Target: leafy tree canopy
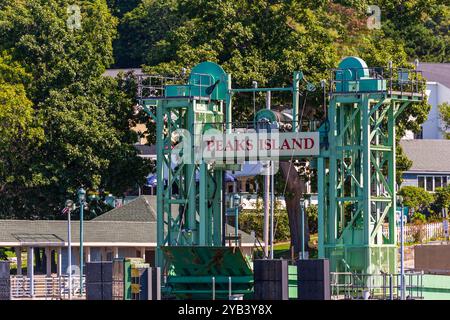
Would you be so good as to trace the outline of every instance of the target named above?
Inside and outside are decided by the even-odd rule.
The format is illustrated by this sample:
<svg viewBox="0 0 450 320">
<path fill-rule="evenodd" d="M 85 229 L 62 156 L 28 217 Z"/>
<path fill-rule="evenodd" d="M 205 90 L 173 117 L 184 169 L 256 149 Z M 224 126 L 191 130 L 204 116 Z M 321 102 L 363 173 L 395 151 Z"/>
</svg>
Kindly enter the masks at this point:
<svg viewBox="0 0 450 320">
<path fill-rule="evenodd" d="M 398 194 L 403 197 L 403 204 L 416 211 L 422 211 L 430 205 L 433 200 L 433 196 L 422 188 L 411 186 L 405 186 L 399 190 Z"/>
<path fill-rule="evenodd" d="M 17 182 L 27 184 L 33 179 L 27 169 L 27 153 L 18 152 L 19 149 L 24 150 L 32 150 L 32 145 L 37 145 L 42 142 L 43 132 L 36 117 L 31 101 L 26 97 L 25 85 L 29 82 L 30 77 L 21 66 L 11 60 L 10 56 L 3 52 L 0 56 L 0 124 L 0 193 L 4 190 L 8 184 Z"/>
<path fill-rule="evenodd" d="M 447 139 L 450 139 L 450 133 L 448 132 L 447 132 L 450 128 L 450 104 L 446 102 L 439 105 L 440 118 L 442 119 L 443 123 L 443 125 L 444 133 Z"/>
<path fill-rule="evenodd" d="M 32 218 L 39 217 L 51 218 L 58 213 L 68 197 L 74 197 L 75 190 L 81 186 L 93 191 L 102 188 L 119 195 L 142 182 L 150 166 L 138 157 L 133 146 L 137 135 L 129 130 L 133 120 L 131 107 L 134 103 L 129 82 L 126 78 L 116 79 L 103 77 L 104 70 L 113 62 L 112 43 L 116 33 L 116 19 L 110 14 L 105 0 L 78 1 L 52 0 L 32 0 L 28 1 L 10 1 L 0 9 L 0 36 L 3 40 L 0 49 L 9 51 L 14 64 L 22 65 L 22 71 L 30 76 L 30 81 L 26 83 L 26 94 L 22 92 L 29 102 L 25 106 L 33 107 L 37 118 L 42 120 L 41 125 L 45 134 L 41 146 L 31 154 L 20 144 L 14 145 L 17 153 L 27 159 L 26 171 L 31 177 L 31 184 L 20 181 L 8 181 L 0 194 L 0 215 Z M 72 4 L 80 5 L 81 28 L 74 28 L 69 26 L 74 11 L 68 10 Z M 19 168 L 12 168 L 14 173 L 20 172 Z"/>
</svg>

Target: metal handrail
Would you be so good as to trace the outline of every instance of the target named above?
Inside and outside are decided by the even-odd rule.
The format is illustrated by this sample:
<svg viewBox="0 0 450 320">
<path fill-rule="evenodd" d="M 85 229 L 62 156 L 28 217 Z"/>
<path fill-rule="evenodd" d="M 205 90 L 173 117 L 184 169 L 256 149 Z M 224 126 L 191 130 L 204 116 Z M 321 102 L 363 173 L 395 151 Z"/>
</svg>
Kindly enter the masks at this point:
<svg viewBox="0 0 450 320">
<path fill-rule="evenodd" d="M 342 296 L 346 299 L 400 299 L 401 287 L 401 274 L 390 274 L 386 273 L 374 274 L 366 274 L 346 272 L 332 272 L 330 275 L 330 286 L 333 299 L 340 299 Z M 423 294 L 422 290 L 423 284 L 423 272 L 412 272 L 410 271 L 405 273 L 405 284 L 406 298 L 412 300 L 419 299 L 423 299 Z M 341 281 L 342 277 L 344 281 Z"/>
<path fill-rule="evenodd" d="M 358 89 L 351 91 L 344 91 L 336 92 L 336 84 L 354 83 L 358 83 L 364 80 L 371 79 L 386 80 L 386 90 L 374 90 L 369 92 L 380 92 L 392 95 L 397 93 L 401 95 L 408 94 L 421 94 L 423 99 L 426 81 L 423 78 L 423 74 L 421 70 L 402 68 L 389 68 L 387 73 L 383 67 L 372 67 L 370 68 L 356 68 L 334 69 L 330 69 L 329 84 L 329 94 L 342 93 L 352 93 L 363 92 Z M 351 79 L 345 79 L 345 73 L 351 71 Z M 363 79 L 360 75 L 361 71 L 369 75 Z M 343 79 L 336 79 L 340 77 Z"/>
<path fill-rule="evenodd" d="M 213 84 L 213 79 L 210 74 L 192 73 L 191 76 L 198 76 L 198 83 L 193 83 L 189 84 L 181 83 L 183 79 L 175 77 L 168 77 L 159 75 L 141 74 L 136 75 L 137 81 L 137 98 L 140 100 L 148 98 L 154 98 L 167 97 L 166 90 L 166 85 L 176 85 L 180 87 L 186 87 L 188 92 L 188 96 L 191 96 L 193 92 L 193 88 L 200 88 L 200 94 L 201 92 L 201 88 L 207 88 Z M 206 82 L 202 81 L 204 77 L 208 78 Z M 207 96 L 210 98 L 211 95 Z"/>
<path fill-rule="evenodd" d="M 167 84 L 175 84 L 180 82 L 182 79 L 174 77 L 169 77 L 158 75 L 140 74 L 136 74 L 137 84 L 137 98 L 141 99 L 145 98 L 156 97 L 164 96 L 165 92 L 165 88 Z"/>
<path fill-rule="evenodd" d="M 68 298 L 69 288 L 68 284 L 69 280 L 68 275 L 54 276 L 44 276 L 34 275 L 34 294 L 31 294 L 30 278 L 23 275 L 10 275 L 11 291 L 11 295 L 12 299 L 33 298 L 58 299 L 64 299 Z M 79 296 L 80 290 L 79 281 L 79 277 L 72 277 L 72 289 L 73 295 Z M 83 293 L 82 297 L 84 297 L 86 285 L 86 281 L 83 281 Z"/>
</svg>

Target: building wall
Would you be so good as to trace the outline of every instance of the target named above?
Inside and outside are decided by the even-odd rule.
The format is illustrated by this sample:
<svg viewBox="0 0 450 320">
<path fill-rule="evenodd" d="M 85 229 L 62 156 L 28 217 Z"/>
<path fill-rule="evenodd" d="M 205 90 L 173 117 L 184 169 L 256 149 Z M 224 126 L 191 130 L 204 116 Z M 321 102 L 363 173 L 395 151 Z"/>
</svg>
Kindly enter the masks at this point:
<svg viewBox="0 0 450 320">
<path fill-rule="evenodd" d="M 417 178 L 417 174 L 405 173 L 404 173 L 402 177 L 403 177 L 403 181 L 402 182 L 401 187 L 410 186 L 412 186 L 417 187 L 418 185 Z"/>
<path fill-rule="evenodd" d="M 430 192 L 434 192 L 436 188 L 445 187 L 450 184 L 450 172 L 444 173 L 446 172 L 440 173 L 407 173 L 409 172 L 403 174 L 403 181 L 400 187 L 410 186 L 421 187 Z M 422 186 L 419 182 L 420 178 L 421 179 Z"/>
<path fill-rule="evenodd" d="M 103 261 L 112 261 L 114 254 L 114 247 L 90 247 L 90 262 Z M 129 247 L 118 247 L 118 254 L 119 258 L 125 258 L 140 257 L 140 252 L 141 248 Z M 68 266 L 68 252 L 67 247 L 62 248 L 62 272 L 66 273 Z M 79 247 L 72 247 L 72 265 L 79 266 Z M 146 249 L 146 258 L 149 262 L 154 261 L 154 251 Z M 84 258 L 85 262 L 87 261 L 86 248 L 84 254 Z M 147 257 L 148 253 L 151 256 Z"/>
<path fill-rule="evenodd" d="M 423 131 L 422 139 L 443 139 L 443 134 L 442 130 L 443 126 L 442 122 L 440 118 L 438 106 L 445 102 L 450 103 L 450 89 L 443 85 L 439 83 L 435 82 L 427 82 L 427 86 L 428 102 L 432 107 L 428 115 L 427 121 L 423 123 L 422 127 Z M 404 137 L 406 139 L 414 139 L 414 135 L 411 131 L 407 131 Z"/>
<path fill-rule="evenodd" d="M 414 260 L 414 265 L 416 270 L 422 270 L 428 273 L 434 273 L 446 275 L 450 275 L 450 245 L 421 245 L 415 247 Z"/>
<path fill-rule="evenodd" d="M 442 139 L 439 131 L 440 123 L 439 114 L 437 106 L 438 102 L 437 98 L 438 96 L 438 90 L 439 88 L 437 83 L 433 82 L 431 83 L 427 83 L 427 92 L 429 92 L 428 102 L 432 107 L 428 115 L 427 121 L 422 124 L 423 132 L 423 139 Z"/>
<path fill-rule="evenodd" d="M 68 249 L 67 247 L 63 247 L 61 253 L 62 253 L 61 257 L 62 261 L 62 269 L 61 269 L 63 274 L 66 274 L 68 269 L 69 264 L 68 263 Z M 72 251 L 71 260 L 72 266 L 76 266 L 79 265 L 79 252 L 77 248 L 73 247 L 72 246 Z M 73 270 L 72 273 L 74 272 Z"/>
</svg>

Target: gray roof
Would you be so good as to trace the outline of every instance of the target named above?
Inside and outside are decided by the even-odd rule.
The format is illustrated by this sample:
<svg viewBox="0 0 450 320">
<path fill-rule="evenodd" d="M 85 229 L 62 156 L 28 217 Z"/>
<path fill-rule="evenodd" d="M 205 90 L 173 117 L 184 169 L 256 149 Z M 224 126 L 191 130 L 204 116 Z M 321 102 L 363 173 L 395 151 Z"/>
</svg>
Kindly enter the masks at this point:
<svg viewBox="0 0 450 320">
<path fill-rule="evenodd" d="M 149 145 L 139 144 L 135 144 L 134 146 L 137 151 L 138 151 L 139 155 L 144 156 L 156 156 L 156 145 Z"/>
<path fill-rule="evenodd" d="M 446 86 L 446 87 L 450 88 L 450 63 L 420 63 L 418 69 L 422 71 L 424 76 L 428 81 L 441 83 L 441 84 Z"/>
<path fill-rule="evenodd" d="M 413 166 L 407 171 L 419 173 L 421 172 L 450 173 L 450 140 L 414 139 L 416 140 L 401 140 L 400 143 L 405 153 L 409 159 L 413 161 Z"/>
<path fill-rule="evenodd" d="M 110 243 L 137 244 L 148 246 L 156 244 L 156 196 L 148 196 L 144 195 L 137 198 L 125 205 L 114 209 L 92 220 L 84 222 L 84 242 L 92 245 Z M 26 246 L 26 244 L 63 246 L 67 240 L 67 220 L 0 220 L 0 244 L 17 245 L 21 245 Z M 79 221 L 71 221 L 71 240 L 76 247 L 79 242 Z M 249 234 L 239 231 L 242 237 L 242 242 L 247 245 L 253 244 L 253 240 Z M 231 226 L 227 226 L 228 232 L 234 233 L 234 228 Z M 173 205 L 173 210 L 178 210 L 178 205 Z"/>
<path fill-rule="evenodd" d="M 101 215 L 91 221 L 127 221 L 140 222 L 138 221 L 147 222 L 156 222 L 156 196 L 148 196 L 144 195 L 137 198 L 133 200 L 125 205 L 121 206 Z"/>
<path fill-rule="evenodd" d="M 23 245 L 30 244 L 46 244 L 63 245 L 67 240 L 67 221 L 53 220 L 0 220 L 0 243 L 19 243 Z M 84 221 L 84 242 L 89 243 L 145 243 L 147 244 L 156 242 L 156 223 L 152 222 L 136 222 L 114 221 Z M 71 239 L 75 246 L 79 241 L 79 221 L 71 221 Z"/>
</svg>

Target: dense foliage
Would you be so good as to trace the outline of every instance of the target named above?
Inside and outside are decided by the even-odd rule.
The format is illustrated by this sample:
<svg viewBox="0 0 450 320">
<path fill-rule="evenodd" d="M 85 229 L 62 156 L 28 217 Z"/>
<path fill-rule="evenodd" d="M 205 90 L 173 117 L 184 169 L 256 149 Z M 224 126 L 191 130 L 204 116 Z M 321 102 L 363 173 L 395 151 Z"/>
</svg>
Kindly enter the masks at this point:
<svg viewBox="0 0 450 320">
<path fill-rule="evenodd" d="M 247 45 L 249 40 L 283 41 L 282 39 L 265 37 L 263 32 L 260 38 L 249 38 L 252 34 L 252 28 L 258 21 L 266 25 L 263 31 L 272 30 L 272 24 L 266 19 L 276 11 L 290 10 L 291 20 L 277 20 L 293 27 L 300 35 L 305 32 L 311 19 L 323 20 L 318 26 L 325 26 L 328 32 L 340 36 L 343 41 L 351 41 L 356 45 L 362 46 L 358 36 L 367 19 L 357 19 L 373 15 L 367 12 L 368 5 L 376 5 L 380 7 L 380 19 L 382 32 L 386 38 L 393 39 L 395 44 L 403 46 L 410 59 L 418 58 L 430 62 L 450 62 L 449 41 L 449 8 L 445 1 L 435 0 L 381 0 L 377 1 L 357 0 L 323 0 L 314 2 L 297 0 L 283 1 L 217 1 L 137 0 L 123 2 L 108 0 L 110 7 L 121 19 L 119 27 L 119 39 L 117 43 L 116 65 L 122 67 L 134 67 L 143 63 L 152 64 L 152 59 L 155 55 L 148 49 L 174 48 L 168 40 L 167 35 L 168 31 L 174 31 L 173 36 L 181 36 L 180 41 L 191 39 L 201 40 L 208 33 L 215 37 L 220 30 L 222 36 L 214 38 L 220 47 L 227 45 L 231 51 L 237 46 Z M 317 11 L 310 11 L 309 17 L 298 13 L 299 9 L 306 11 L 327 8 L 327 16 L 319 15 L 311 17 Z M 187 38 L 183 38 L 178 29 L 180 26 L 185 30 L 203 28 L 198 32 L 194 32 Z M 347 35 L 342 32 L 342 19 L 352 32 Z M 214 50 L 214 44 L 210 43 L 213 47 L 202 47 L 203 55 Z M 241 35 L 241 41 L 236 42 L 231 39 Z M 174 50 L 167 58 L 179 54 Z M 254 11 L 253 17 L 249 17 L 250 10 Z M 239 17 L 240 23 L 232 22 Z M 187 43 L 186 49 L 191 46 Z M 154 54 L 159 55 L 158 50 Z"/>
<path fill-rule="evenodd" d="M 415 211 L 422 211 L 430 205 L 433 200 L 433 196 L 422 188 L 411 186 L 405 186 L 399 190 L 398 195 L 403 196 L 403 206 L 407 206 Z"/>
<path fill-rule="evenodd" d="M 450 209 L 450 186 L 436 188 L 436 189 L 433 195 L 421 188 L 411 186 L 407 186 L 400 189 L 397 193 L 403 197 L 403 204 L 418 213 L 414 216 L 420 220 L 427 218 L 429 221 L 440 220 L 444 209 L 449 213 Z"/>
<path fill-rule="evenodd" d="M 145 64 L 147 72 L 174 75 L 179 75 L 183 68 L 189 69 L 201 61 L 208 60 L 220 63 L 233 77 L 233 87 L 250 86 L 253 81 L 258 81 L 259 86 L 276 86 L 289 84 L 292 71 L 302 69 L 309 81 L 316 83 L 328 77 L 327 70 L 336 66 L 341 58 L 348 55 L 360 55 L 370 66 L 386 66 L 391 59 L 395 66 L 405 66 L 416 57 L 427 59 L 434 53 L 420 56 L 421 36 L 426 36 L 424 47 L 431 36 L 436 43 L 445 44 L 448 36 L 445 31 L 448 15 L 448 8 L 434 1 L 428 7 L 421 1 L 381 1 L 381 29 L 369 30 L 367 26 L 367 1 L 308 1 L 296 0 L 283 2 L 264 0 L 253 1 L 237 0 L 210 1 L 204 0 L 142 0 L 135 9 L 126 13 L 120 20 L 116 54 L 118 67 L 135 67 Z M 399 138 L 407 130 L 418 132 L 428 113 L 430 107 L 425 103 L 412 105 L 400 116 L 397 133 Z M 233 107 L 233 117 L 242 121 L 250 119 L 253 113 L 253 105 L 250 95 L 236 95 Z M 307 110 L 304 117 L 320 120 L 323 115 L 321 106 L 322 100 L 319 92 L 307 96 Z M 429 29 L 428 19 L 436 19 L 435 27 L 441 31 L 418 35 L 404 26 L 422 26 Z M 409 168 L 411 164 L 398 146 L 397 151 L 398 165 L 397 180 L 401 183 L 401 173 Z M 448 60 L 448 52 L 437 50 L 431 61 Z M 272 97 L 274 105 L 290 103 L 281 95 Z M 263 105 L 263 97 L 256 95 L 256 105 Z M 411 53 L 413 49 L 418 50 L 419 54 Z M 413 38 L 416 44 L 408 41 Z M 424 11 L 424 18 L 419 12 Z"/>
<path fill-rule="evenodd" d="M 264 219 L 259 210 L 245 210 L 239 217 L 239 226 L 241 230 L 250 234 L 253 230 L 259 241 L 262 242 L 263 236 L 263 227 Z M 278 209 L 275 215 L 274 222 L 274 237 L 276 241 L 286 241 L 290 239 L 289 219 L 286 210 L 282 210 Z M 317 233 L 318 229 L 318 209 L 316 205 L 307 206 L 306 212 L 308 217 L 309 229 L 311 234 Z"/>
<path fill-rule="evenodd" d="M 2 95 L 8 95 L 11 112 L 21 116 L 14 126 L 1 126 L 10 132 L 2 136 L 10 150 L 11 157 L 4 162 L 8 167 L 4 169 L 10 176 L 1 179 L 0 212 L 1 217 L 32 218 L 51 218 L 57 216 L 67 198 L 74 197 L 76 189 L 82 186 L 90 191 L 105 189 L 119 195 L 144 180 L 149 168 L 144 161 L 138 157 L 132 144 L 136 141 L 136 135 L 131 132 L 129 122 L 132 118 L 133 95 L 127 89 L 126 80 L 103 77 L 104 70 L 113 62 L 112 42 L 116 34 L 116 19 L 110 13 L 104 0 L 79 1 L 81 13 L 81 28 L 69 28 L 70 18 L 73 13 L 67 9 L 74 2 L 59 0 L 33 0 L 28 1 L 3 1 L 0 13 L 0 52 L 6 52 L 6 60 L 11 60 L 10 67 L 16 78 L 25 78 L 24 83 L 2 90 Z M 26 139 L 26 128 L 35 143 L 22 143 L 21 139 Z M 16 135 L 14 130 L 20 130 L 21 136 Z M 36 129 L 27 123 L 38 124 Z M 13 74 L 7 77 L 13 80 Z"/>
<path fill-rule="evenodd" d="M 450 132 L 448 132 L 450 129 L 450 104 L 448 103 L 444 103 L 439 106 L 440 117 L 442 120 L 443 124 L 443 128 L 444 134 L 447 139 L 450 139 Z"/>
<path fill-rule="evenodd" d="M 381 30 L 368 30 L 367 25 L 367 0 L 318 1 L 230 0 L 88 0 L 80 1 L 58 0 L 0 0 L 0 184 L 0 217 L 31 218 L 55 218 L 68 197 L 73 198 L 77 188 L 83 186 L 91 192 L 104 190 L 119 195 L 141 183 L 151 166 L 137 156 L 133 145 L 137 137 L 129 128 L 138 120 L 133 116 L 134 90 L 132 79 L 125 77 L 114 79 L 103 76 L 105 69 L 111 67 L 138 67 L 143 65 L 147 71 L 164 74 L 180 74 L 183 67 L 188 69 L 204 59 L 217 62 L 233 75 L 233 87 L 250 86 L 254 79 L 262 86 L 290 84 L 292 71 L 302 69 L 309 81 L 316 83 L 327 77 L 327 70 L 335 66 L 344 55 L 358 55 L 371 65 L 386 66 L 391 59 L 395 66 L 405 66 L 415 58 L 430 61 L 449 62 L 448 41 L 449 9 L 444 3 L 436 0 L 378 0 L 381 11 Z M 397 132 L 399 136 L 407 129 L 418 131 L 429 110 L 428 105 L 413 105 L 400 116 Z M 237 95 L 232 115 L 242 120 L 250 119 L 253 113 L 252 97 Z M 320 90 L 308 96 L 306 118 L 322 119 Z M 398 171 L 407 169 L 411 165 L 398 148 Z M 283 105 L 287 103 L 286 96 L 273 96 L 273 104 Z M 80 16 L 73 10 L 72 5 L 79 5 Z M 256 96 L 257 105 L 262 105 L 262 97 Z M 99 214 L 104 209 L 93 203 Z M 149 134 L 155 129 L 149 125 Z"/>
<path fill-rule="evenodd" d="M 436 188 L 434 195 L 434 201 L 432 207 L 432 209 L 434 213 L 439 215 L 442 213 L 443 209 L 447 209 L 447 214 L 450 214 L 450 185 L 445 186 L 447 187 Z"/>
</svg>

